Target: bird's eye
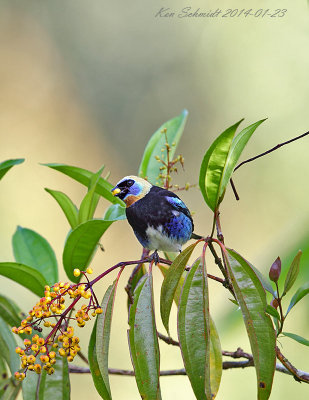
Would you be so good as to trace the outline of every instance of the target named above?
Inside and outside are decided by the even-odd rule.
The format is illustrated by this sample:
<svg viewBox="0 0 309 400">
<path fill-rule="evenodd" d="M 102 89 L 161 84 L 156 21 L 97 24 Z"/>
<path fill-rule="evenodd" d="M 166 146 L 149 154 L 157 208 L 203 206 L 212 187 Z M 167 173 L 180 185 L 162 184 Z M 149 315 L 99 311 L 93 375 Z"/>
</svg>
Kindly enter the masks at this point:
<svg viewBox="0 0 309 400">
<path fill-rule="evenodd" d="M 126 186 L 129 187 L 130 187 L 134 184 L 134 180 L 130 179 L 128 181 L 127 179 Z"/>
</svg>

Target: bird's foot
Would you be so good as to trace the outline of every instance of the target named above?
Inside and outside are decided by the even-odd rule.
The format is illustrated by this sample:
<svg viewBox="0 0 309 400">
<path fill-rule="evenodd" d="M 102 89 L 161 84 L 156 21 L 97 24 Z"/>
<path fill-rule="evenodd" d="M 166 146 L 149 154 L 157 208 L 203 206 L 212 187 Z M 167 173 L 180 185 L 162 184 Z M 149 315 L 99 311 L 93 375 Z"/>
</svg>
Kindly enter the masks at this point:
<svg viewBox="0 0 309 400">
<path fill-rule="evenodd" d="M 155 253 L 152 253 L 150 257 L 152 261 L 153 260 L 154 262 L 156 266 L 159 262 L 159 255 L 156 249 L 154 252 Z"/>
</svg>

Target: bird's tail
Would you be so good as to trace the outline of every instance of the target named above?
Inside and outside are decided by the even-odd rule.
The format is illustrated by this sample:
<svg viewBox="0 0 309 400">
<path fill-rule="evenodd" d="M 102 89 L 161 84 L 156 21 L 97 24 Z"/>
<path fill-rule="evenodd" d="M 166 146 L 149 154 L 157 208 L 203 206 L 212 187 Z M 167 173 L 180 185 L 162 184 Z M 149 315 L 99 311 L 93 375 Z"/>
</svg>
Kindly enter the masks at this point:
<svg viewBox="0 0 309 400">
<path fill-rule="evenodd" d="M 194 233 L 191 234 L 191 239 L 196 239 L 196 240 L 200 239 L 204 238 L 203 237 Z"/>
</svg>

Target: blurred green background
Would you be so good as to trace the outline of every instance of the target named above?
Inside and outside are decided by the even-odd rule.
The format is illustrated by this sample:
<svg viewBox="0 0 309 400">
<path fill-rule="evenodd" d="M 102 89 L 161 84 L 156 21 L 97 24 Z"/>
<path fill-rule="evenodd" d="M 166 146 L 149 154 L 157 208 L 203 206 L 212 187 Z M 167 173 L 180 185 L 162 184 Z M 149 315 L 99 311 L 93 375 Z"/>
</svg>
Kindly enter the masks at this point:
<svg viewBox="0 0 309 400">
<path fill-rule="evenodd" d="M 64 191 L 79 204 L 86 190 L 68 178 L 38 163 L 60 162 L 96 171 L 104 163 L 111 172 L 111 182 L 117 182 L 123 175 L 136 174 L 145 145 L 152 133 L 165 121 L 177 115 L 186 107 L 190 112 L 179 151 L 185 158 L 185 171 L 179 174 L 178 184 L 198 182 L 199 166 L 205 151 L 219 133 L 244 116 L 246 126 L 265 117 L 269 118 L 256 132 L 245 152 L 244 158 L 252 156 L 308 130 L 309 13 L 306 0 L 288 1 L 237 0 L 232 1 L 182 0 L 118 2 L 105 2 L 98 0 L 0 0 L 0 105 L 1 159 L 25 157 L 26 163 L 12 169 L 1 183 L 1 225 L 0 232 L 1 261 L 13 260 L 10 238 L 18 225 L 35 230 L 45 237 L 55 250 L 60 266 L 63 246 L 69 227 L 57 203 L 44 191 L 44 187 Z M 229 188 L 222 209 L 222 224 L 227 245 L 236 249 L 262 271 L 266 271 L 278 255 L 289 260 L 291 252 L 308 247 L 308 137 L 242 168 L 234 176 L 241 200 L 236 202 Z M 250 351 L 240 316 L 219 285 L 211 285 L 211 311 L 220 333 L 223 350 L 235 350 L 239 346 Z M 112 225 L 102 240 L 106 251 L 98 253 L 93 263 L 94 271 L 98 273 L 121 260 L 138 258 L 141 249 L 125 220 Z M 116 302 L 110 351 L 110 367 L 131 369 L 127 341 L 126 295 L 123 289 L 130 270 L 122 278 Z M 287 8 L 286 16 L 282 18 L 155 18 L 155 14 L 163 7 L 176 11 L 188 6 L 201 11 L 250 8 L 254 10 Z M 255 371 L 251 369 L 224 372 L 218 399 L 254 399 L 256 395 Z M 211 217 L 197 188 L 181 195 L 194 214 L 196 233 L 207 234 L 211 228 Z M 308 386 L 296 383 L 291 377 L 276 373 L 271 399 L 308 398 Z M 162 377 L 161 382 L 163 399 L 194 399 L 187 377 Z M 287 321 L 286 330 L 308 337 L 308 299 L 304 299 Z M 116 400 L 134 400 L 139 398 L 133 377 L 111 377 L 112 392 Z M 27 310 L 34 304 L 34 296 L 5 278 L 1 278 L 1 291 Z M 298 368 L 308 370 L 308 348 L 282 338 L 284 353 Z M 83 398 L 99 399 L 89 376 L 76 374 L 72 379 L 72 399 Z M 182 363 L 178 349 L 162 344 L 161 369 L 182 368 Z M 308 264 L 303 261 L 298 287 L 308 275 Z M 87 325 L 82 333 L 85 353 L 91 329 Z M 98 292 L 101 297 L 112 278 L 98 284 Z M 161 278 L 158 270 L 155 274 L 155 290 L 159 292 Z M 107 205 L 102 200 L 97 217 L 101 216 Z M 214 266 L 210 265 L 210 271 L 216 273 Z M 163 330 L 158 318 L 159 330 Z"/>
</svg>

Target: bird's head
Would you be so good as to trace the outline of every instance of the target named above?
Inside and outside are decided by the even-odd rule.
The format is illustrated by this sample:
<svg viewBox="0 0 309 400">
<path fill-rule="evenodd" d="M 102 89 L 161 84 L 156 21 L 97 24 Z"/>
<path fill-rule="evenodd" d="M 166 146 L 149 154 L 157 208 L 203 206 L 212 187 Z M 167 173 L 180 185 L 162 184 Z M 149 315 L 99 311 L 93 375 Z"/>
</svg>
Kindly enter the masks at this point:
<svg viewBox="0 0 309 400">
<path fill-rule="evenodd" d="M 134 203 L 145 196 L 150 190 L 152 186 L 149 182 L 139 177 L 135 176 L 126 176 L 118 182 L 116 186 L 112 190 L 112 194 L 117 197 L 121 198 L 125 202 L 127 207 L 131 206 Z"/>
</svg>

